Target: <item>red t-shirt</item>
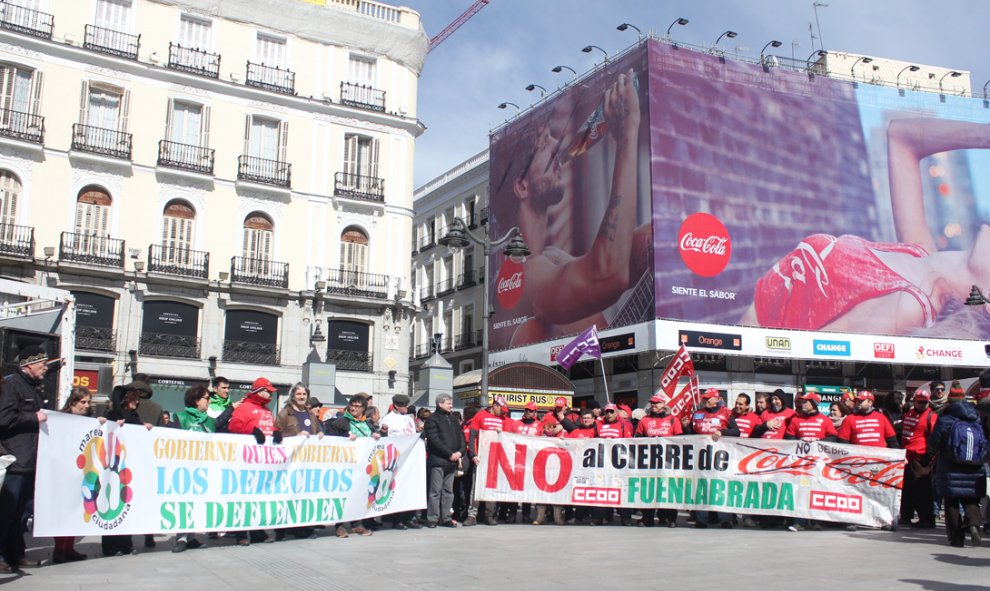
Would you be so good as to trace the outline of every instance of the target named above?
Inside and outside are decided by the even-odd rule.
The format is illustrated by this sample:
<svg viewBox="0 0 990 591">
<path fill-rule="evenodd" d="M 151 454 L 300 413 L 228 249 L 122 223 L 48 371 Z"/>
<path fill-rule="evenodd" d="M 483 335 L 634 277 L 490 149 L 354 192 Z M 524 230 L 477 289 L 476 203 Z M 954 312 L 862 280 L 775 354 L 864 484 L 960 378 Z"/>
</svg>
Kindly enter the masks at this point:
<svg viewBox="0 0 990 591">
<path fill-rule="evenodd" d="M 683 431 L 680 421 L 674 415 L 667 415 L 665 416 L 646 416 L 642 418 L 638 424 L 634 434 L 637 437 L 663 437 L 681 435 Z"/>
<path fill-rule="evenodd" d="M 762 438 L 769 439 L 783 439 L 786 432 L 788 422 L 796 413 L 793 409 L 784 407 L 780 412 L 774 412 L 770 409 L 765 410 L 760 416 L 760 420 L 764 423 L 768 425 L 767 431 L 762 436 Z M 780 428 L 772 430 L 769 426 L 770 421 L 778 417 L 783 418 L 783 422 Z"/>
<path fill-rule="evenodd" d="M 535 419 L 531 422 L 527 423 L 522 420 L 507 419 L 504 424 L 504 429 L 509 432 L 533 436 L 541 435 L 543 431 L 541 422 Z"/>
<path fill-rule="evenodd" d="M 830 418 L 820 413 L 816 413 L 810 416 L 797 414 L 789 420 L 786 431 L 787 435 L 801 439 L 810 440 L 818 440 L 823 439 L 828 436 L 838 436 L 835 428 Z"/>
<path fill-rule="evenodd" d="M 692 413 L 691 418 L 692 430 L 694 434 L 711 434 L 717 431 L 721 431 L 725 430 L 733 413 L 729 409 L 723 406 L 716 411 L 711 413 L 701 409 Z"/>
<path fill-rule="evenodd" d="M 595 438 L 597 435 L 595 425 L 590 427 L 579 427 L 569 432 L 566 436 L 568 438 Z"/>
<path fill-rule="evenodd" d="M 611 423 L 603 422 L 598 425 L 599 438 L 625 438 L 632 437 L 632 426 L 629 422 L 618 419 Z"/>
<path fill-rule="evenodd" d="M 927 448 L 927 438 L 930 434 L 936 421 L 934 414 L 928 406 L 920 413 L 913 407 L 902 415 L 902 430 L 901 445 L 906 451 L 906 459 L 910 461 L 925 455 Z"/>
<path fill-rule="evenodd" d="M 504 428 L 505 415 L 497 416 L 485 409 L 481 409 L 471 421 L 471 429 L 479 431 L 495 431 L 493 430 Z"/>
<path fill-rule="evenodd" d="M 845 417 L 838 433 L 838 438 L 859 445 L 878 447 L 887 447 L 886 439 L 896 436 L 893 428 L 888 419 L 874 408 L 869 414 L 852 414 Z"/>
<path fill-rule="evenodd" d="M 749 411 L 742 415 L 736 414 L 733 410 L 733 415 L 740 432 L 740 438 L 750 438 L 754 428 L 762 423 L 762 421 L 756 413 Z"/>
</svg>

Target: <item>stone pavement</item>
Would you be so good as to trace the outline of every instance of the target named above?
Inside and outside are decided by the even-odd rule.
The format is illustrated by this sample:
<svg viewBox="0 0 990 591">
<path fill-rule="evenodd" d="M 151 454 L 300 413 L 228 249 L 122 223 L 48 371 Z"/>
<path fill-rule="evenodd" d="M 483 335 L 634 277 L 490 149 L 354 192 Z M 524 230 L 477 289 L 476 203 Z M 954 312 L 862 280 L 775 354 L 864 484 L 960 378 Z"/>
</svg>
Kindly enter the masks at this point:
<svg viewBox="0 0 990 591">
<path fill-rule="evenodd" d="M 711 529 L 505 525 L 399 531 L 383 530 L 370 537 L 334 538 L 331 529 L 322 530 L 320 538 L 236 547 L 229 536 L 209 543 L 213 547 L 171 554 L 172 540 L 159 535 L 157 548 L 126 557 L 93 558 L 81 563 L 47 566 L 18 577 L 0 575 L 1 590 L 61 591 L 113 588 L 182 591 L 235 589 L 239 591 L 291 589 L 349 590 L 460 589 L 584 589 L 600 587 L 618 591 L 623 589 L 812 590 L 870 591 L 907 590 L 965 591 L 990 590 L 990 540 L 981 548 L 952 548 L 946 545 L 943 530 L 881 532 L 876 530 L 804 532 Z M 99 554 L 99 538 L 85 538 L 76 548 L 94 557 Z M 50 547 L 32 547 L 29 557 L 49 558 Z M 134 536 L 139 549 L 143 538 Z"/>
</svg>

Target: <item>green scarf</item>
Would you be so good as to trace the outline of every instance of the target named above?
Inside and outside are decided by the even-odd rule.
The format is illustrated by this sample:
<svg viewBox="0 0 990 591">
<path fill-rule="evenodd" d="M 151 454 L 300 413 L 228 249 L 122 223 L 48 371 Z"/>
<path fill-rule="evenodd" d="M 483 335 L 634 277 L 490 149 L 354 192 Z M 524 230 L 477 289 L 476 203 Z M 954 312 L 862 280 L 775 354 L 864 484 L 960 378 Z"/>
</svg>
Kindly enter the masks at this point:
<svg viewBox="0 0 990 591">
<path fill-rule="evenodd" d="M 216 431 L 216 427 L 214 419 L 208 416 L 207 412 L 200 411 L 195 408 L 188 407 L 177 414 L 177 418 L 182 429 L 192 431 L 212 433 Z"/>
<path fill-rule="evenodd" d="M 359 420 L 349 413 L 349 411 L 345 411 L 343 416 L 350 422 L 350 433 L 358 437 L 372 437 L 371 428 L 366 420 Z"/>
</svg>

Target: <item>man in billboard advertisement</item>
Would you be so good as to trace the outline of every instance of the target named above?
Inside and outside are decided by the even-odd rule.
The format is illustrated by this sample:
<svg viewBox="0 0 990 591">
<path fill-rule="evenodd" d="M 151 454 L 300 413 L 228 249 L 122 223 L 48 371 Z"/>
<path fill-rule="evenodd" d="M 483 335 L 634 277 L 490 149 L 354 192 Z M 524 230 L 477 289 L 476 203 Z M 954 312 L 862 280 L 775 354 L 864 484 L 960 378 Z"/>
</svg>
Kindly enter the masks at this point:
<svg viewBox="0 0 990 591">
<path fill-rule="evenodd" d="M 909 91 L 901 94 L 898 89 L 774 70 L 655 44 L 651 48 L 650 92 L 657 312 L 659 318 L 792 329 L 949 338 L 990 338 L 990 319 L 983 309 L 963 306 L 972 285 L 990 287 L 990 112 L 973 99 Z"/>
<path fill-rule="evenodd" d="M 495 275 L 490 282 L 495 310 L 490 335 L 492 350 L 520 346 L 574 333 L 596 324 L 601 328 L 642 322 L 652 317 L 652 282 L 650 278 L 649 186 L 646 179 L 648 151 L 645 49 L 638 49 L 562 92 L 560 96 L 504 127 L 491 138 L 491 232 L 497 238 L 516 225 L 533 254 L 522 264 L 506 259 L 501 250 L 494 251 L 490 262 Z"/>
</svg>

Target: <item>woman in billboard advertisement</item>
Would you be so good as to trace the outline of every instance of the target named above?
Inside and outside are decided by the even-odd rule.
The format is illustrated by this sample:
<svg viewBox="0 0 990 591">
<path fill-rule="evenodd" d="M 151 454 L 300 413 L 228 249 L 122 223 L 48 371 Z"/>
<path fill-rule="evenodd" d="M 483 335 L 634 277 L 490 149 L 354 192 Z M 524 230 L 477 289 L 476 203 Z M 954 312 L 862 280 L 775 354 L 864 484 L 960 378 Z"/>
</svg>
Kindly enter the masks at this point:
<svg viewBox="0 0 990 591">
<path fill-rule="evenodd" d="M 962 321 L 955 317 L 966 314 L 963 304 L 973 285 L 990 286 L 990 227 L 982 224 L 968 247 L 960 250 L 939 250 L 926 216 L 920 160 L 933 154 L 964 149 L 990 149 L 990 125 L 956 120 L 916 117 L 891 119 L 887 127 L 888 173 L 896 243 L 874 242 L 852 235 L 817 234 L 807 237 L 760 278 L 755 287 L 754 302 L 740 320 L 743 324 L 783 328 L 895 335 L 932 333 L 942 337 L 979 338 L 989 334 L 971 319 Z"/>
</svg>

